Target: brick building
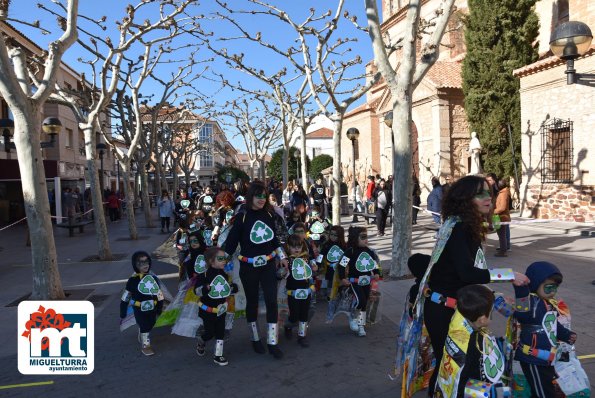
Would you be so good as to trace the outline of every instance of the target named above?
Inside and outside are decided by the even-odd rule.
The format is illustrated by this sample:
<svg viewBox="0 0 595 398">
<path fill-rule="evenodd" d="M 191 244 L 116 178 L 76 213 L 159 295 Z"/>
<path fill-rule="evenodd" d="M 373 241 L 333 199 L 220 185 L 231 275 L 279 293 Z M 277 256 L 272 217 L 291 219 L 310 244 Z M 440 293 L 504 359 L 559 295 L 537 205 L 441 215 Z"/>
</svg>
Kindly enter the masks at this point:
<svg viewBox="0 0 595 398">
<path fill-rule="evenodd" d="M 595 87 L 577 84 L 566 85 L 566 62 L 553 56 L 549 49 L 549 39 L 554 28 L 563 22 L 574 20 L 586 23 L 595 32 L 595 2 L 588 0 L 543 0 L 537 3 L 536 10 L 540 18 L 539 52 L 540 60 L 513 72 L 521 81 L 522 155 L 522 183 L 520 188 L 522 215 L 540 218 L 554 218 L 580 222 L 595 221 L 595 161 L 593 155 L 595 151 L 595 142 L 592 137 L 595 130 L 595 115 L 592 110 L 595 103 Z M 595 73 L 595 45 L 582 57 L 574 61 L 578 73 Z"/>
</svg>

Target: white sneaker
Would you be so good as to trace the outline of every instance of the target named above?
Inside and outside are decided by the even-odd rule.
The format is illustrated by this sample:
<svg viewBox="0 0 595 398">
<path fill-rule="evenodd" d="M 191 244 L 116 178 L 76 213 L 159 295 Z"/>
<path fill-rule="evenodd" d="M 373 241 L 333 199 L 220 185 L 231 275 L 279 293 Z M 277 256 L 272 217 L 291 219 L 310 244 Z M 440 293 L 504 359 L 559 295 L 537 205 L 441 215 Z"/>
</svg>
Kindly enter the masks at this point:
<svg viewBox="0 0 595 398">
<path fill-rule="evenodd" d="M 354 332 L 358 332 L 359 328 L 359 327 L 357 319 L 352 319 L 349 321 L 350 329 Z"/>
<path fill-rule="evenodd" d="M 364 337 L 366 336 L 366 332 L 363 326 L 359 326 L 357 332 L 359 337 Z"/>
</svg>

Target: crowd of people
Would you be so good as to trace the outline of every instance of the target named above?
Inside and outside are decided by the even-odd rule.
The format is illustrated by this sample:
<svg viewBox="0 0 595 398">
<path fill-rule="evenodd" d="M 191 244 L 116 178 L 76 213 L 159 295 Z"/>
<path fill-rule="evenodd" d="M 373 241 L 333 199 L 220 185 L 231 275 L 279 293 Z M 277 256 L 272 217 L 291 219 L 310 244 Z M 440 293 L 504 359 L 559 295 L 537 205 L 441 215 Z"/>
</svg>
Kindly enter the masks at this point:
<svg viewBox="0 0 595 398">
<path fill-rule="evenodd" d="M 367 228 L 352 226 L 347 231 L 329 221 L 328 192 L 321 177 L 307 190 L 292 181 L 285 187 L 276 181 L 267 185 L 260 181 L 223 188 L 217 193 L 209 186 L 201 192 L 196 188 L 181 191 L 179 199 L 174 202 L 165 191 L 158 204 L 164 232 L 169 232 L 168 214 L 174 213 L 178 227 L 175 234 L 181 280 L 197 297 L 199 309 L 196 314 L 203 326 L 197 333 L 196 354 L 204 356 L 208 340 L 216 339 L 213 360 L 218 366 L 229 363 L 223 352 L 226 333 L 239 313 L 234 295 L 243 295 L 252 348 L 258 354 L 268 353 L 276 359 L 284 357 L 279 345 L 279 327 L 289 341 L 297 328 L 297 343 L 306 349 L 309 345 L 308 324 L 313 309 L 321 298 L 328 299 L 327 320 L 331 320 L 347 302 L 350 328 L 358 336 L 365 337 L 374 287 L 381 275 L 380 261 L 375 251 L 369 247 Z M 506 183 L 490 176 L 470 176 L 443 185 L 434 178 L 427 205 L 439 227 L 432 255 L 412 254 L 408 264 L 416 279 L 409 293 L 408 306 L 403 319 L 408 323 L 423 320 L 435 362 L 428 383 L 428 397 L 458 397 L 483 392 L 491 396 L 508 396 L 504 377 L 509 377 L 513 359 L 519 362 L 533 397 L 552 397 L 556 388 L 554 363 L 562 342 L 573 345 L 577 336 L 562 319 L 569 312 L 554 297 L 564 276 L 554 264 L 542 261 L 531 264 L 523 274 L 510 268 L 489 268 L 484 249 L 487 232 L 497 229 L 499 246 L 495 256 L 502 257 L 510 250 L 510 191 Z M 160 282 L 150 271 L 150 257 L 144 252 L 132 257 L 135 273 L 128 282 L 121 306 L 121 318 L 130 307 L 137 320 L 142 351 L 146 356 L 154 354 L 148 335 L 163 309 Z M 365 192 L 366 204 L 355 202 L 356 209 L 376 213 L 378 235 L 383 236 L 385 225 L 382 221 L 392 204 L 391 182 L 369 176 Z M 488 331 L 493 308 L 520 324 L 520 338 L 504 345 Z M 508 299 L 485 286 L 500 282 L 513 283 L 516 298 Z M 266 344 L 262 342 L 257 320 L 260 299 L 266 308 Z M 421 204 L 419 183 L 415 180 L 412 192 L 414 206 Z M 422 330 L 411 328 L 410 341 Z"/>
</svg>

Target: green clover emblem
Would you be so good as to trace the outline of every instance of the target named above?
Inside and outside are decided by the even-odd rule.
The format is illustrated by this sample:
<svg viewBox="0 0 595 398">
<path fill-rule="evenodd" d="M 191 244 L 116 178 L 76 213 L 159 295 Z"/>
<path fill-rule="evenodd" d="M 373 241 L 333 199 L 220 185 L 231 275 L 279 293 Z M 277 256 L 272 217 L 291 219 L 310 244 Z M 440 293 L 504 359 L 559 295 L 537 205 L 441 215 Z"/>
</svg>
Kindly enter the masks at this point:
<svg viewBox="0 0 595 398">
<path fill-rule="evenodd" d="M 325 229 L 325 228 L 322 222 L 318 221 L 314 222 L 316 223 L 313 223 L 310 229 L 311 232 L 317 234 L 319 234 L 324 233 Z"/>
<path fill-rule="evenodd" d="M 308 263 L 301 258 L 297 258 L 292 261 L 291 267 L 292 277 L 296 280 L 306 280 L 312 276 L 312 271 Z"/>
<path fill-rule="evenodd" d="M 224 298 L 228 297 L 231 293 L 231 288 L 226 279 L 221 275 L 217 275 L 213 280 L 210 285 L 208 296 L 214 299 L 220 298 Z"/>
<path fill-rule="evenodd" d="M 330 249 L 327 254 L 327 259 L 329 263 L 334 263 L 340 260 L 344 253 L 342 249 L 336 245 L 333 245 Z"/>
<path fill-rule="evenodd" d="M 141 280 L 138 285 L 138 289 L 140 293 L 147 295 L 156 295 L 160 290 L 159 286 L 157 282 L 152 275 L 145 275 Z"/>
<path fill-rule="evenodd" d="M 205 229 L 203 232 L 203 238 L 207 246 L 212 246 L 213 243 L 212 238 L 212 230 L 208 229 Z"/>
<path fill-rule="evenodd" d="M 188 208 L 191 202 L 190 201 L 185 199 L 186 200 L 181 200 L 180 203 L 181 207 L 184 208 Z"/>
<path fill-rule="evenodd" d="M 557 344 L 557 319 L 556 312 L 552 311 L 548 311 L 545 315 L 542 322 L 542 325 L 551 344 L 554 346 Z"/>
<path fill-rule="evenodd" d="M 204 199 L 203 203 L 210 204 L 214 203 L 213 202 L 213 198 L 210 196 L 206 196 Z"/>
<path fill-rule="evenodd" d="M 251 230 L 250 235 L 250 239 L 252 243 L 259 244 L 265 243 L 273 239 L 274 233 L 272 229 L 262 221 L 258 220 L 254 224 Z"/>
<path fill-rule="evenodd" d="M 234 213 L 233 210 L 230 210 L 226 212 L 225 216 L 225 220 L 228 224 L 230 222 L 231 218 L 232 218 Z"/>
<path fill-rule="evenodd" d="M 376 267 L 376 263 L 369 253 L 366 252 L 362 252 L 358 257 L 356 261 L 356 269 L 360 272 L 368 272 L 374 270 Z"/>
<path fill-rule="evenodd" d="M 202 273 L 206 272 L 206 261 L 204 255 L 198 255 L 195 261 L 194 266 L 194 271 L 197 273 Z"/>
</svg>

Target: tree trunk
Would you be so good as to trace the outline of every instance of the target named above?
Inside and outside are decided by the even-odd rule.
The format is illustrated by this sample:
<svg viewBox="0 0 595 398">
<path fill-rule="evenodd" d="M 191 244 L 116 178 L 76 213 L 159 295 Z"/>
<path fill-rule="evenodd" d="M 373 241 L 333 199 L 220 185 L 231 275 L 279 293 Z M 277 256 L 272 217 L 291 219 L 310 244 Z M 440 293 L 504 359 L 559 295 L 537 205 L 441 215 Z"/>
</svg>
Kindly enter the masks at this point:
<svg viewBox="0 0 595 398">
<path fill-rule="evenodd" d="M 392 134 L 394 139 L 393 156 L 393 174 L 394 178 L 393 189 L 393 229 L 392 260 L 389 275 L 394 278 L 407 274 L 407 261 L 410 255 L 412 238 L 411 222 L 412 208 L 412 162 L 410 129 L 412 121 L 410 95 L 403 88 L 399 93 L 399 98 L 396 98 L 393 107 L 393 121 Z"/>
<path fill-rule="evenodd" d="M 61 282 L 57 260 L 57 256 L 51 220 L 47 186 L 40 145 L 40 134 L 32 133 L 41 130 L 40 110 L 29 104 L 24 114 L 13 110 L 15 126 L 14 139 L 18 158 L 25 209 L 31 244 L 33 281 L 31 299 L 39 300 L 64 299 L 65 297 Z M 55 194 L 60 195 L 60 191 Z"/>
<path fill-rule="evenodd" d="M 124 188 L 126 204 L 126 210 L 129 229 L 130 239 L 134 240 L 138 240 L 138 235 L 136 226 L 135 222 L 134 209 L 134 204 L 135 202 L 133 192 L 134 192 L 131 188 L 129 183 L 129 179 L 130 175 L 129 166 L 123 166 L 122 170 L 124 177 L 125 185 L 124 183 Z"/>
<path fill-rule="evenodd" d="M 308 184 L 307 164 L 306 157 L 307 159 L 306 147 L 306 143 L 305 134 L 306 128 L 305 125 L 302 129 L 302 136 L 300 153 L 301 163 L 301 167 L 302 185 L 304 189 L 308 192 L 308 188 L 307 184 Z"/>
<path fill-rule="evenodd" d="M 112 260 L 112 254 L 110 249 L 109 240 L 105 217 L 103 202 L 103 193 L 101 191 L 95 157 L 96 149 L 96 144 L 95 135 L 92 126 L 86 125 L 83 129 L 85 141 L 85 150 L 88 173 L 90 180 L 91 197 L 93 206 L 95 230 L 98 246 L 98 255 L 100 260 Z"/>
<path fill-rule="evenodd" d="M 334 154 L 332 177 L 333 195 L 332 200 L 332 225 L 341 225 L 340 203 L 341 189 L 340 191 L 341 179 L 341 140 L 342 118 L 340 117 L 335 120 L 334 119 L 333 144 L 335 152 Z"/>
<path fill-rule="evenodd" d="M 153 228 L 154 226 L 152 218 L 151 210 L 151 206 L 149 193 L 148 174 L 144 169 L 144 165 L 139 165 L 139 169 L 141 184 L 141 191 L 145 221 L 147 228 Z"/>
<path fill-rule="evenodd" d="M 287 185 L 289 180 L 288 170 L 289 164 L 289 146 L 288 144 L 283 152 L 282 159 L 282 173 L 283 185 L 284 189 Z"/>
<path fill-rule="evenodd" d="M 257 162 L 259 162 L 260 176 L 261 179 L 264 183 L 266 180 L 266 174 L 265 165 L 265 161 L 264 157 Z"/>
<path fill-rule="evenodd" d="M 173 188 L 172 197 L 174 201 L 178 199 L 176 196 L 176 192 L 178 191 L 179 187 L 179 183 L 177 173 L 177 162 L 173 162 L 172 166 L 173 170 L 172 172 L 173 180 Z"/>
</svg>

